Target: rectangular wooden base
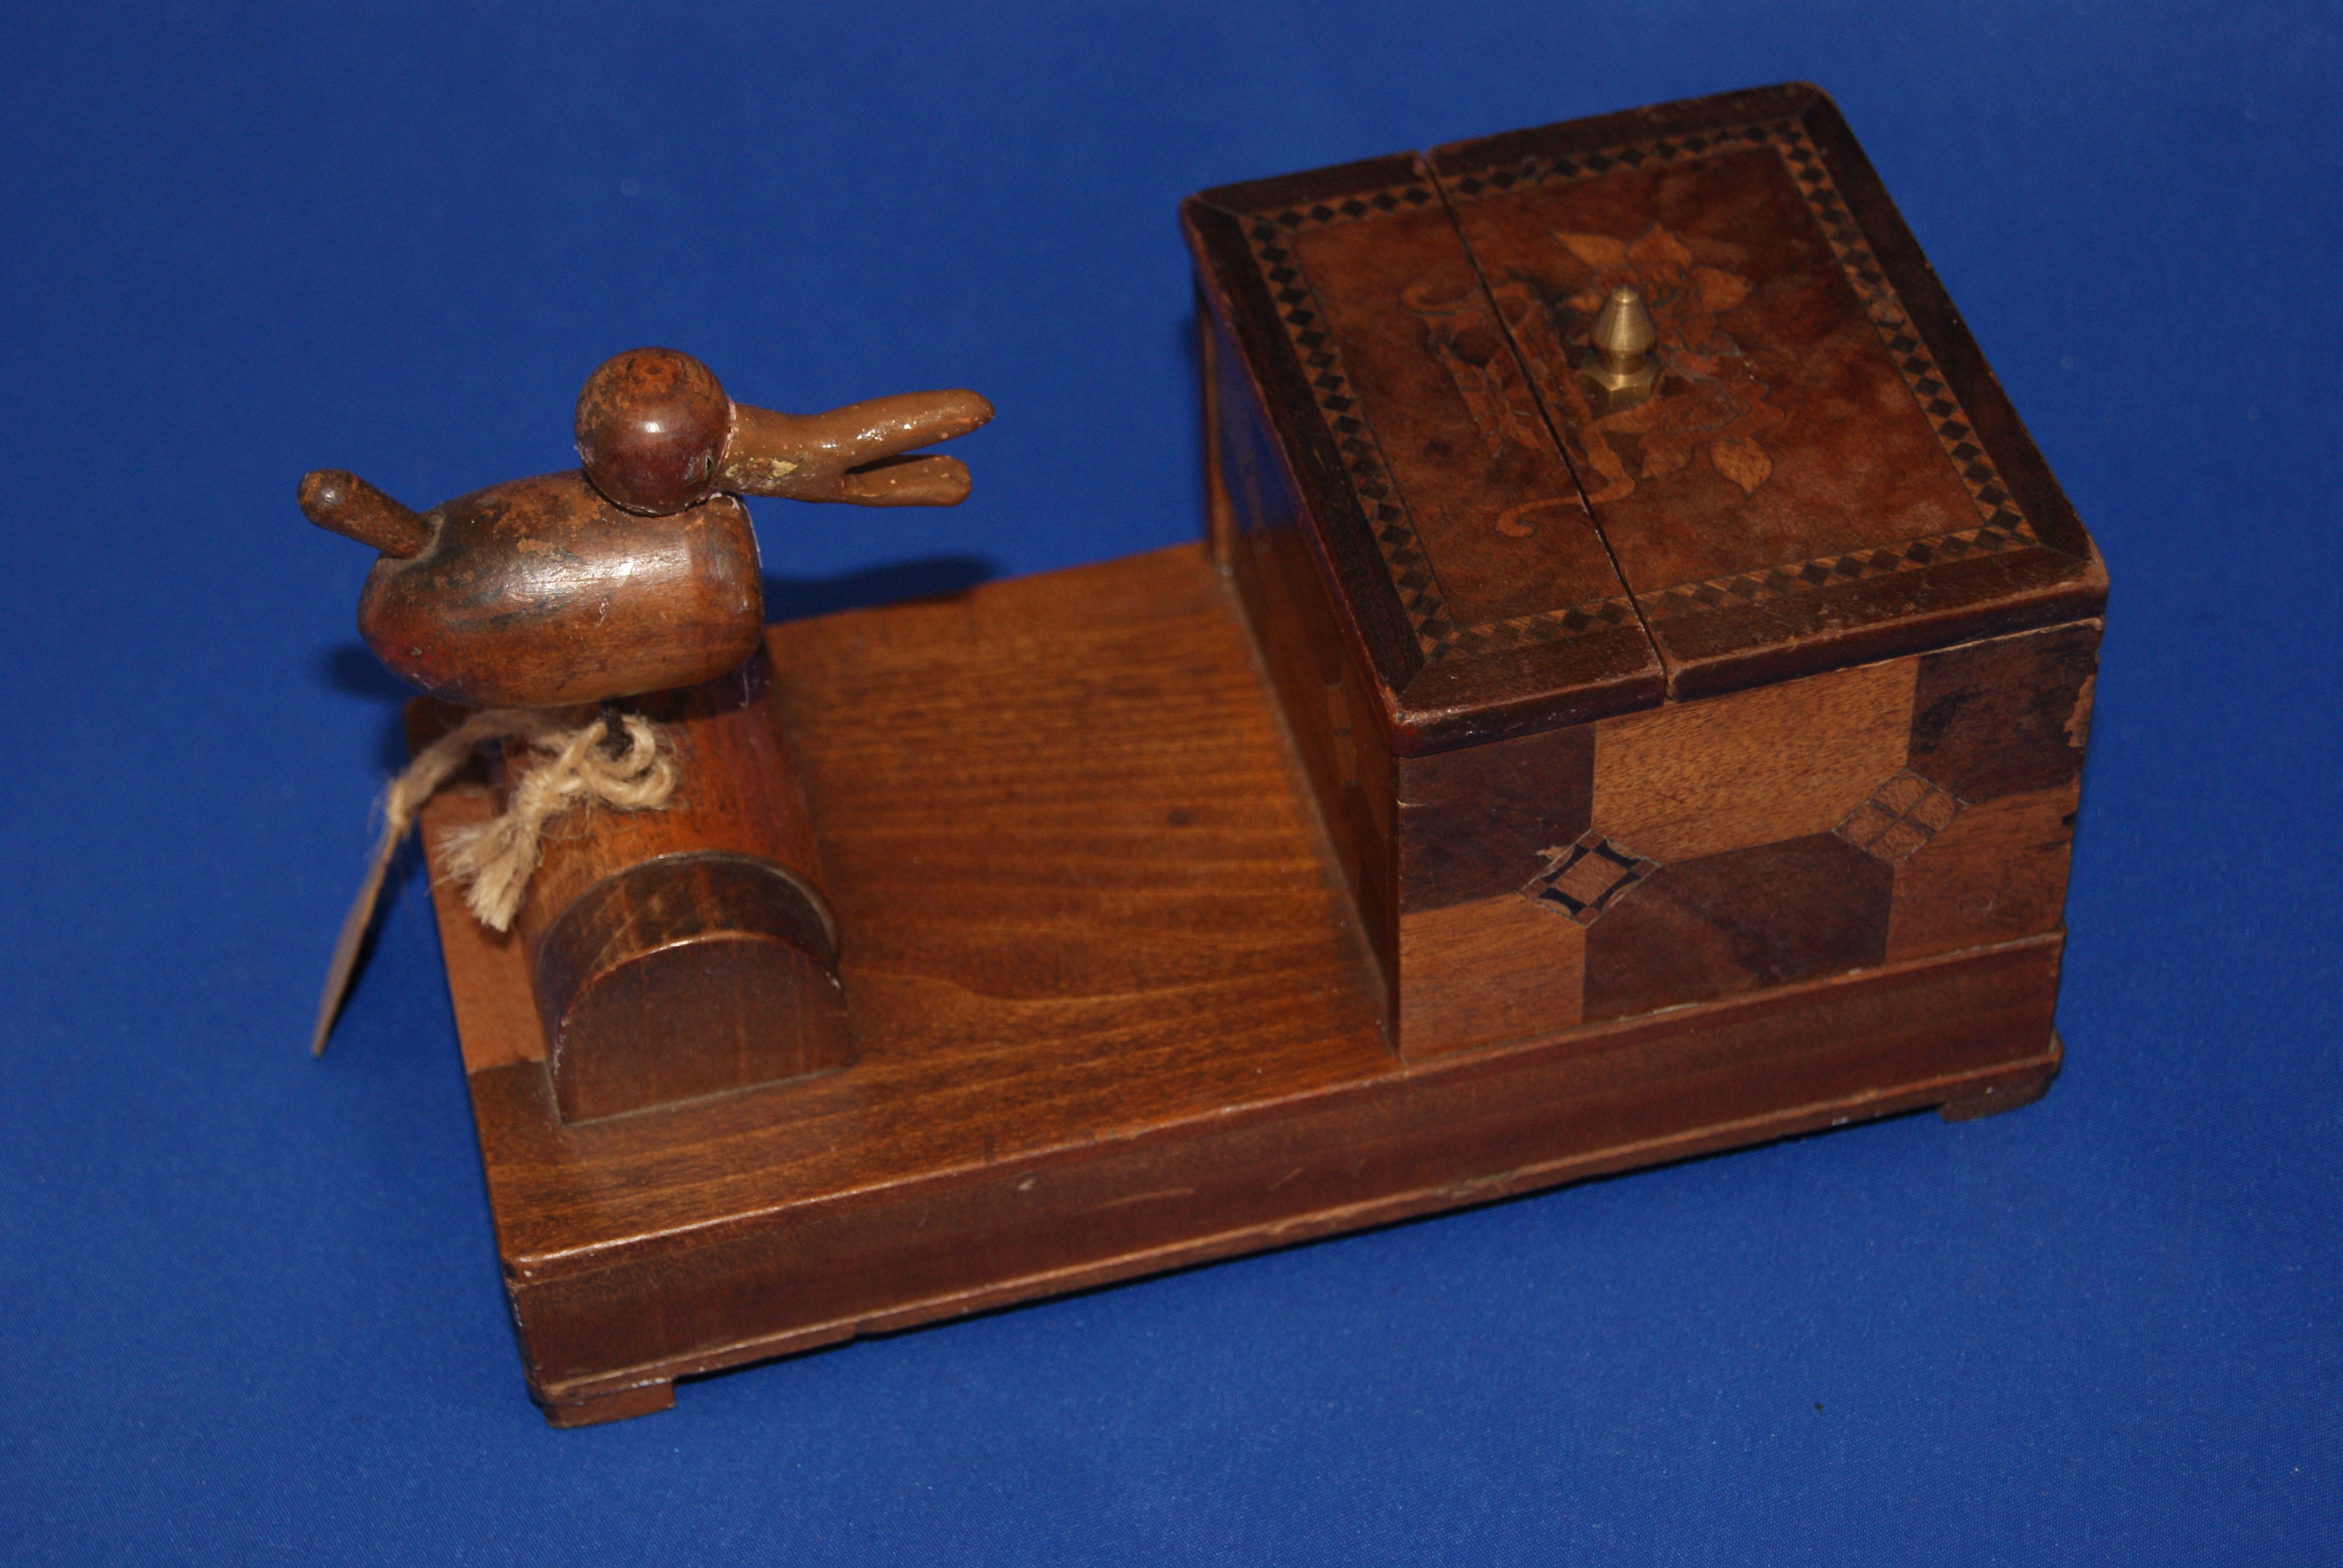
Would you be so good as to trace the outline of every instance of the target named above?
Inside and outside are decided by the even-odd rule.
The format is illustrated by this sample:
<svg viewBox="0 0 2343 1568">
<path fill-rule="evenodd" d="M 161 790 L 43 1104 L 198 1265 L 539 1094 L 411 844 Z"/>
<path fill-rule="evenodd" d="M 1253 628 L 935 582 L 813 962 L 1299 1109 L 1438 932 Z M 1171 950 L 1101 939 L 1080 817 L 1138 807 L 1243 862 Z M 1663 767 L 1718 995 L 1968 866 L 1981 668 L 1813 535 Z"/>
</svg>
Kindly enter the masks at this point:
<svg viewBox="0 0 2343 1568">
<path fill-rule="evenodd" d="M 1387 1045 L 1382 984 L 1331 861 L 1232 595 L 1196 548 L 1182 548 L 919 603 L 774 628 L 777 688 L 831 882 L 856 1056 L 841 1071 L 568 1128 L 555 1116 L 521 954 L 479 930 L 443 878 L 434 887 L 492 1208 L 530 1392 L 559 1426 L 665 1409 L 672 1379 L 925 1322 L 1614 1171 L 1926 1106 L 1979 1115 L 2037 1096 L 2059 1064 L 2051 1022 L 2063 936 L 2042 936 L 1409 1063 Z M 487 809 L 478 790 L 454 789 L 432 805 L 426 835 Z"/>
</svg>

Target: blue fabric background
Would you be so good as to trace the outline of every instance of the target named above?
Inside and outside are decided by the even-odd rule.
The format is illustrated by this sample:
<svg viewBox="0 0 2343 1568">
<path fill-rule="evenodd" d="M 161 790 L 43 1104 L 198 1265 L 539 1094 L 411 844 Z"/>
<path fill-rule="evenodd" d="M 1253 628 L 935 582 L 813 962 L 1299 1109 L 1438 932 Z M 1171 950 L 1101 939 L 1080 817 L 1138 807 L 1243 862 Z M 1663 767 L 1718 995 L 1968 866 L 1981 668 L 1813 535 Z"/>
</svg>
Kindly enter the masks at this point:
<svg viewBox="0 0 2343 1568">
<path fill-rule="evenodd" d="M 12 690 L 0 783 L 0 1558 L 30 1562 L 1704 1563 L 2306 1562 L 2343 1556 L 2343 1178 L 2337 941 L 2338 16 L 2333 5 L 1248 5 L 20 6 L 0 26 L 0 661 Z M 744 399 L 804 409 L 911 387 L 976 386 L 1001 417 L 961 446 L 978 489 L 956 512 L 759 508 L 776 612 L 797 614 L 1186 540 L 1200 518 L 1187 272 L 1172 209 L 1193 188 L 1654 101 L 1800 76 L 1834 92 L 2103 548 L 2115 583 L 2069 912 L 2065 1078 L 2039 1108 L 1967 1127 L 1916 1117 L 1592 1184 L 688 1383 L 670 1415 L 556 1434 L 522 1396 L 427 906 L 410 873 L 325 1062 L 304 1051 L 315 988 L 363 854 L 400 694 L 352 634 L 366 551 L 302 523 L 291 492 L 307 467 L 350 467 L 414 504 L 567 463 L 570 399 L 600 357 L 643 341 L 691 348 Z"/>
</svg>

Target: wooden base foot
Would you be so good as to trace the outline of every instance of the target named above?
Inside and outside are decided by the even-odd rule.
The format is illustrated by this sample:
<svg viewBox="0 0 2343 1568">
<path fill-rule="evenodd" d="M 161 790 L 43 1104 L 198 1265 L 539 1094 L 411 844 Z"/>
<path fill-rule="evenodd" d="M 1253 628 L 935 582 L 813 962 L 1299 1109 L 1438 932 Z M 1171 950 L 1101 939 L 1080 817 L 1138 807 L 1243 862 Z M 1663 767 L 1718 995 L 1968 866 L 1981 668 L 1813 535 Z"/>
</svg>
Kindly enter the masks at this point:
<svg viewBox="0 0 2343 1568">
<path fill-rule="evenodd" d="M 674 1402 L 672 1382 L 660 1381 L 571 1402 L 542 1402 L 540 1407 L 549 1426 L 558 1429 L 568 1429 L 618 1421 L 669 1410 Z"/>
<path fill-rule="evenodd" d="M 2028 1106 L 2043 1099 L 2056 1078 L 2063 1054 L 2063 1043 L 2054 1031 L 2052 1038 L 2052 1061 L 2048 1069 L 2030 1078 L 2006 1084 L 1996 1084 L 1960 1099 L 1946 1102 L 1938 1107 L 1939 1118 L 1949 1123 L 1975 1121 Z"/>
</svg>

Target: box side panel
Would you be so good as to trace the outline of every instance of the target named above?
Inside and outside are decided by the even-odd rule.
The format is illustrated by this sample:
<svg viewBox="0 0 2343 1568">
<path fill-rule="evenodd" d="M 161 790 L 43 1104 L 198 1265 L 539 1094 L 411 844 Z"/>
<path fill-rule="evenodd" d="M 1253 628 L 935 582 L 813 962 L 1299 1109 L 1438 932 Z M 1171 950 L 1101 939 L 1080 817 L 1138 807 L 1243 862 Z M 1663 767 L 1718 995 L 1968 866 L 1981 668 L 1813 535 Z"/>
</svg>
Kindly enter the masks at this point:
<svg viewBox="0 0 2343 1568">
<path fill-rule="evenodd" d="M 1589 910 L 1582 1008 L 1588 1020 L 1616 1017 L 2059 930 L 2091 662 L 2098 630 L 2096 622 L 2030 633 L 1664 708 L 1595 726 L 1593 806 L 1581 880 L 1605 883 L 1601 909 Z"/>
<path fill-rule="evenodd" d="M 1403 1056 L 1418 1057 L 1574 1028 L 1580 1022 L 1584 932 L 1566 893 L 1549 885 L 1548 874 L 1584 835 L 1591 819 L 1595 729 L 1573 726 L 1471 748 L 1399 760 L 1400 985 L 1395 1040 Z"/>
<path fill-rule="evenodd" d="M 1207 554 L 1213 566 L 1224 575 L 1232 569 L 1234 529 L 1228 481 L 1214 433 L 1216 389 L 1223 373 L 1222 361 L 1231 352 L 1224 332 L 1215 327 L 1209 301 L 1200 285 L 1192 290 L 1200 377 L 1198 390 L 1199 427 L 1204 433 L 1202 447 Z"/>
<path fill-rule="evenodd" d="M 1916 672 L 1909 768 L 1935 794 L 1903 806 L 1900 820 L 1872 823 L 1891 852 L 1910 846 L 1898 864 L 1886 951 L 1891 961 L 1986 944 L 2061 926 L 2102 624 L 2092 621 L 1948 649 L 1921 659 Z"/>
<path fill-rule="evenodd" d="M 1841 837 L 1842 829 L 1907 769 L 1918 659 L 1906 658 L 1632 714 L 1541 738 L 1409 761 L 1418 789 L 1403 798 L 1401 1050 L 1408 1055 L 1452 1050 L 1878 966 L 1886 959 L 1896 875 L 1891 859 Z M 1496 972 L 1515 977 L 1511 1005 L 1500 1005 L 1487 981 Z"/>
<path fill-rule="evenodd" d="M 2093 620 L 1846 669 L 1465 750 L 1400 760 L 1398 1049 L 1412 1059 L 1823 977 L 2058 931 L 2100 624 Z"/>
<path fill-rule="evenodd" d="M 1305 538 L 1302 499 L 1271 434 L 1259 395 L 1216 315 L 1206 306 L 1200 315 L 1203 362 L 1212 373 L 1206 393 L 1206 441 L 1215 493 L 1207 499 L 1222 564 L 1237 589 L 1339 868 L 1380 966 L 1388 1001 L 1396 970 L 1396 869 L 1393 844 L 1391 760 L 1356 662 L 1345 657 L 1340 618 Z"/>
<path fill-rule="evenodd" d="M 1377 687 L 1387 691 L 1403 690 L 1423 667 L 1423 654 L 1330 427 L 1319 407 L 1292 334 L 1309 330 L 1307 293 L 1280 285 L 1281 300 L 1253 251 L 1252 236 L 1268 226 L 1221 203 L 1238 197 L 1267 200 L 1312 176 L 1295 177 L 1191 197 L 1182 207 L 1182 226 L 1195 261 L 1199 298 L 1222 332 L 1221 353 L 1253 385 L 1265 426 L 1282 454 L 1342 618 L 1344 637 Z M 1391 159 L 1325 172 L 1314 177 L 1377 180 L 1403 174 L 1413 160 Z"/>
<path fill-rule="evenodd" d="M 1781 88 L 1439 148 L 1432 165 L 1668 670 L 1671 696 L 1699 697 L 2098 613 L 2105 579 L 2088 541 L 1834 108 L 1813 90 Z M 1655 319 L 1662 380 L 1650 401 L 1604 413 L 1592 407 L 1577 377 L 1595 309 L 1620 285 L 1637 288 Z"/>
</svg>

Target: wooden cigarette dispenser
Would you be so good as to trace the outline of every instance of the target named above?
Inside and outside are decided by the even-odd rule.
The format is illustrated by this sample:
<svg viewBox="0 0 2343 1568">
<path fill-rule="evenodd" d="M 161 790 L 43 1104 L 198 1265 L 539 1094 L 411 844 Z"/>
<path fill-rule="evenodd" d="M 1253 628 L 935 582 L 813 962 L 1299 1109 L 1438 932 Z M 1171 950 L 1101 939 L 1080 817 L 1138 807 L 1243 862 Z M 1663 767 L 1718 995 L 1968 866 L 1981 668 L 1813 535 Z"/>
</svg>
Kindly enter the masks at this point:
<svg viewBox="0 0 2343 1568">
<path fill-rule="evenodd" d="M 2091 544 L 1836 111 L 1815 89 L 1783 86 L 1665 106 L 1207 192 L 1184 205 L 1205 349 L 1209 544 L 770 628 L 768 707 L 744 684 L 685 725 L 702 797 L 659 828 L 609 818 L 550 856 L 516 940 L 485 933 L 444 878 L 434 888 L 497 1232 L 530 1390 L 558 1425 L 664 1409 L 677 1376 L 1621 1169 L 1924 1107 L 1956 1120 L 2027 1102 L 2055 1075 L 2061 912 L 2106 579 Z M 737 1016 L 787 1012 L 790 1047 L 747 1046 L 683 1002 L 704 974 Z M 493 808 L 485 785 L 443 792 L 427 813 L 435 834 Z M 806 814 L 770 817 L 782 759 L 793 764 Z M 595 1066 L 564 1032 L 589 1021 L 610 1043 Z M 786 981 L 726 967 L 794 953 Z"/>
</svg>

